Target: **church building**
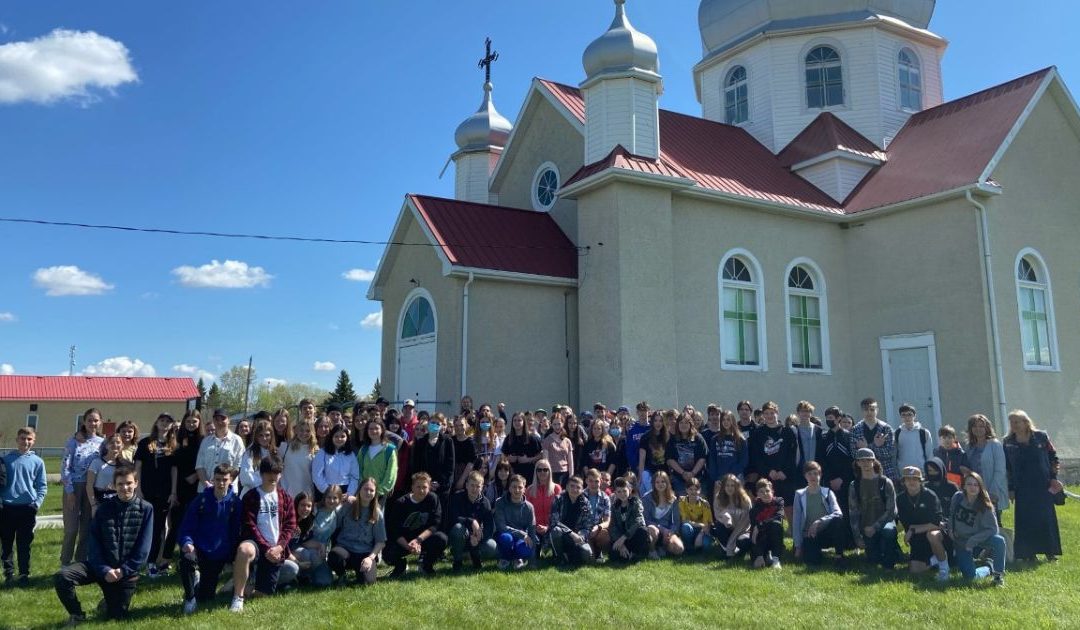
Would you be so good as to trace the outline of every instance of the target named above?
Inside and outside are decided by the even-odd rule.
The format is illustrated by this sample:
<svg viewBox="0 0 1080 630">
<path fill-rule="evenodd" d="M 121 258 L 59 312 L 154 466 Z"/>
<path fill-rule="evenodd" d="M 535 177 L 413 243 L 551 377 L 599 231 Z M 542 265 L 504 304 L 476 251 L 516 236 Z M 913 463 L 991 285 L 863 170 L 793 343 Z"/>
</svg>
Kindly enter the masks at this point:
<svg viewBox="0 0 1080 630">
<path fill-rule="evenodd" d="M 702 0 L 698 15 L 703 58 L 692 68 L 700 115 L 660 110 L 664 84 L 657 43 L 631 25 L 626 0 L 614 0 L 614 22 L 583 53 L 584 80 L 576 85 L 535 78 L 513 125 L 495 110 L 489 79 L 480 108 L 455 130 L 455 199 L 407 194 L 389 240 L 394 243 L 429 243 L 432 247 L 387 246 L 367 296 L 383 304 L 382 391 L 432 410 L 453 411 L 462 394 L 519 410 L 566 402 L 578 409 L 598 401 L 618 405 L 647 400 L 655 407 L 775 400 L 787 411 L 800 399 L 843 407 L 858 418 L 858 400 L 874 395 L 884 417 L 896 425 L 898 404 L 912 403 L 926 427 L 965 426 L 970 413 L 985 412 L 1002 431 L 1008 409 L 1022 407 L 1054 437 L 1061 455 L 1080 456 L 1080 111 L 1055 68 L 1043 69 L 957 100 L 943 102 L 941 63 L 948 42 L 929 28 L 935 0 Z"/>
</svg>

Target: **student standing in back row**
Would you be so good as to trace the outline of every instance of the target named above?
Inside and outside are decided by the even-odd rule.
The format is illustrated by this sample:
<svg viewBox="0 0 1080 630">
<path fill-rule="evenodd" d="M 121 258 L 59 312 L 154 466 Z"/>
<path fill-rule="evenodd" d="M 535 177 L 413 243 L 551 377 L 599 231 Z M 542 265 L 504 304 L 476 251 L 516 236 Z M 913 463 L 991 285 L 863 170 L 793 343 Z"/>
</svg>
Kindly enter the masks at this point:
<svg viewBox="0 0 1080 630">
<path fill-rule="evenodd" d="M 931 432 L 920 424 L 913 406 L 905 403 L 898 408 L 902 425 L 895 431 L 894 436 L 896 451 L 896 469 L 901 472 L 904 468 L 913 467 L 923 470 L 926 462 L 933 456 L 933 440 Z"/>
<path fill-rule="evenodd" d="M 868 397 L 861 401 L 860 405 L 863 413 L 863 419 L 852 428 L 852 440 L 856 449 L 870 448 L 882 468 L 883 475 L 892 481 L 900 479 L 895 467 L 895 437 L 891 428 L 887 423 L 878 419 L 878 402 L 873 398 Z"/>
<path fill-rule="evenodd" d="M 44 501 L 47 491 L 46 473 L 43 460 L 31 450 L 36 438 L 35 430 L 29 426 L 18 429 L 16 440 L 17 449 L 6 454 L 0 463 L 5 475 L 4 481 L 0 483 L 0 544 L 5 583 L 9 586 L 15 583 L 13 556 L 16 546 L 18 551 L 18 586 L 24 587 L 29 585 L 31 545 L 33 541 L 36 516 Z"/>
</svg>

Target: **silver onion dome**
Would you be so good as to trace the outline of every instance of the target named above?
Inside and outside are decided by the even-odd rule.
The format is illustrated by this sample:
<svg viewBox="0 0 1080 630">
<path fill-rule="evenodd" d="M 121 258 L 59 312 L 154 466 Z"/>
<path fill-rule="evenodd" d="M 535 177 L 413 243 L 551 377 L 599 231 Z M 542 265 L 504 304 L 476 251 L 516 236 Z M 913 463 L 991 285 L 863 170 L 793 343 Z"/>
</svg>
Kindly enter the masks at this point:
<svg viewBox="0 0 1080 630">
<path fill-rule="evenodd" d="M 455 132 L 455 141 L 460 150 L 477 149 L 485 149 L 492 146 L 504 148 L 512 130 L 512 124 L 496 110 L 492 98 L 493 85 L 487 81 L 483 86 L 484 92 L 483 100 L 477 112 L 470 116 L 458 126 Z"/>
<path fill-rule="evenodd" d="M 699 6 L 699 27 L 706 52 L 718 50 L 750 33 L 769 30 L 770 25 L 782 25 L 789 28 L 801 25 L 816 26 L 857 22 L 871 15 L 879 14 L 899 19 L 916 28 L 926 29 L 934 12 L 936 0 L 702 0 Z"/>
<path fill-rule="evenodd" d="M 620 72 L 634 69 L 659 74 L 658 50 L 655 42 L 648 36 L 634 29 L 627 18 L 624 5 L 626 0 L 615 0 L 616 10 L 615 17 L 608 31 L 589 45 L 583 55 L 583 65 L 588 79 L 606 72 Z"/>
</svg>

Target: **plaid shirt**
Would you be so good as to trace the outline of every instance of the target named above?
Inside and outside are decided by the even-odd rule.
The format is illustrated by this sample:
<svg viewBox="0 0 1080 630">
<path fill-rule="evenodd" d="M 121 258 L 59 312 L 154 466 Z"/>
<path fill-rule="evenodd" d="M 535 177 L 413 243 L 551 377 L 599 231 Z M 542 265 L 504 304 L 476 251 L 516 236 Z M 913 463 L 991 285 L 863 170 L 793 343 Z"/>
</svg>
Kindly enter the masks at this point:
<svg viewBox="0 0 1080 630">
<path fill-rule="evenodd" d="M 896 467 L 896 450 L 893 429 L 885 422 L 879 420 L 871 429 L 867 427 L 865 421 L 860 421 L 852 428 L 852 442 L 856 445 L 861 438 L 865 441 L 883 467 L 883 475 L 893 481 L 900 479 Z M 880 447 L 875 444 L 874 439 L 879 434 L 884 435 L 884 442 Z"/>
<path fill-rule="evenodd" d="M 588 528 L 590 530 L 597 525 L 609 519 L 611 515 L 611 504 L 609 496 L 604 491 L 599 491 L 597 496 L 592 496 L 586 491 L 584 494 L 590 505 L 590 516 Z"/>
</svg>

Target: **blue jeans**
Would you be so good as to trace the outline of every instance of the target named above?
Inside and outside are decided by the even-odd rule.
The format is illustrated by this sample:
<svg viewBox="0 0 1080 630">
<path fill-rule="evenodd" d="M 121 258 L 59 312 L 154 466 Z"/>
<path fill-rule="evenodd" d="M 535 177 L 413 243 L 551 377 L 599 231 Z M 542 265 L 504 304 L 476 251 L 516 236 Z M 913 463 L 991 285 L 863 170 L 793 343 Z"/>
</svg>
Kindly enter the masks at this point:
<svg viewBox="0 0 1080 630">
<path fill-rule="evenodd" d="M 534 548 L 530 548 L 524 539 L 514 539 L 513 535 L 508 532 L 504 532 L 496 537 L 496 543 L 500 559 L 505 560 L 527 560 L 532 558 L 534 553 Z"/>
<path fill-rule="evenodd" d="M 689 523 L 682 523 L 679 529 L 679 535 L 683 542 L 687 552 L 691 552 L 695 550 L 694 544 L 697 537 L 703 528 Z M 707 530 L 702 540 L 702 548 L 706 549 L 710 547 L 712 543 L 712 537 Z"/>
<path fill-rule="evenodd" d="M 864 539 L 867 562 L 879 564 L 886 568 L 893 568 L 899 559 L 899 546 L 897 540 L 896 522 L 890 522 L 868 539 Z"/>
<path fill-rule="evenodd" d="M 449 533 L 449 545 L 451 549 L 453 561 L 457 562 L 462 561 L 467 552 L 473 559 L 490 559 L 496 557 L 497 553 L 496 542 L 492 539 L 484 539 L 476 546 L 471 546 L 469 541 L 470 531 L 460 523 L 455 523 Z"/>
<path fill-rule="evenodd" d="M 1003 574 L 1005 569 L 1006 555 L 1006 542 L 1003 536 L 997 534 L 986 540 L 981 546 L 990 549 L 993 560 L 993 573 L 998 574 Z M 974 554 L 964 548 L 955 548 L 955 560 L 956 564 L 965 578 L 970 579 L 977 577 L 977 569 L 974 562 Z"/>
</svg>

